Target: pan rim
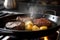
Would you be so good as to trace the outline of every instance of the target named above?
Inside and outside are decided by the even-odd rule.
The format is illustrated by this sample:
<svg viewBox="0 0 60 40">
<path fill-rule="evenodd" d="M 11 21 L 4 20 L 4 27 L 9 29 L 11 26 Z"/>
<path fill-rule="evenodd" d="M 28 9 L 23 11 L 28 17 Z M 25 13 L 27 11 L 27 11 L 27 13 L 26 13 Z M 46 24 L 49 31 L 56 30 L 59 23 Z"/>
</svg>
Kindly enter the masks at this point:
<svg viewBox="0 0 60 40">
<path fill-rule="evenodd" d="M 23 31 L 28 32 L 28 31 L 31 32 L 35 32 L 37 31 L 32 31 L 26 30 L 22 31 L 24 30 L 15 30 L 19 32 L 25 32 Z M 36 30 L 39 31 L 44 31 L 54 29 L 54 27 L 50 27 L 52 28 L 49 28 L 45 30 Z M 16 16 L 18 15 L 20 15 L 18 14 L 16 15 L 17 14 L 12 14 L 14 15 L 5 16 L 8 17 L 17 15 Z M 55 26 L 56 24 L 55 29 L 57 26 L 56 22 L 55 24 Z M 14 32 L 14 30 L 9 30 L 12 31 Z M 31 15 L 29 14 L 27 14 L 27 15 Z M 20 14 L 21 15 L 22 15 L 24 14 Z M 1 17 L 4 18 L 5 18 L 5 17 Z M 43 15 L 42 13 L 41 15 Z M 1 19 L 1 18 L 0 17 L 0 19 Z M 4 29 L 3 28 L 3 30 L 4 30 Z M 26 15 L 26 14 L 25 14 L 25 15 Z"/>
</svg>

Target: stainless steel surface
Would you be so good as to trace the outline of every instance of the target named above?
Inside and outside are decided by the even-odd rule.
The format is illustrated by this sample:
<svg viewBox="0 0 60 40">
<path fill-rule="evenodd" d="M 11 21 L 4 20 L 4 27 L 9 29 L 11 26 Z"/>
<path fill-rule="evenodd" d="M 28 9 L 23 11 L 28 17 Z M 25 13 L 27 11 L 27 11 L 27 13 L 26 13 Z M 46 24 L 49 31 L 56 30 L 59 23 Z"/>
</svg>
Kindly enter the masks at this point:
<svg viewBox="0 0 60 40">
<path fill-rule="evenodd" d="M 60 40 L 60 29 L 57 31 L 58 35 L 56 40 Z"/>
<path fill-rule="evenodd" d="M 56 25 L 60 25 L 60 17 L 55 15 L 49 15 L 51 14 L 45 16 L 45 17 L 50 20 L 56 23 L 58 24 Z"/>
<path fill-rule="evenodd" d="M 47 13 L 46 15 L 46 12 L 44 16 L 48 19 L 56 23 L 58 24 L 56 25 L 60 25 L 60 17 L 58 16 L 56 16 L 56 11 L 54 10 L 45 10 L 47 11 L 51 11 L 55 13 L 53 13 L 54 15 Z"/>
<path fill-rule="evenodd" d="M 11 9 L 16 7 L 16 1 L 14 0 L 5 0 L 4 3 L 4 7 L 7 9 Z"/>
<path fill-rule="evenodd" d="M 0 11 L 5 14 L 5 13 L 12 14 L 25 14 L 20 12 L 19 12 L 7 11 Z"/>
<path fill-rule="evenodd" d="M 53 15 L 49 15 L 48 19 L 54 22 L 57 22 L 58 18 L 57 16 Z"/>
<path fill-rule="evenodd" d="M 7 40 L 11 37 L 9 36 L 7 36 L 2 39 L 3 40 Z"/>
<path fill-rule="evenodd" d="M 2 11 L 1 10 L 2 14 L 0 12 L 0 18 L 1 18 L 11 15 L 13 15 L 16 14 L 14 15 L 19 14 L 23 14 L 25 13 L 18 12 L 6 11 Z"/>
</svg>

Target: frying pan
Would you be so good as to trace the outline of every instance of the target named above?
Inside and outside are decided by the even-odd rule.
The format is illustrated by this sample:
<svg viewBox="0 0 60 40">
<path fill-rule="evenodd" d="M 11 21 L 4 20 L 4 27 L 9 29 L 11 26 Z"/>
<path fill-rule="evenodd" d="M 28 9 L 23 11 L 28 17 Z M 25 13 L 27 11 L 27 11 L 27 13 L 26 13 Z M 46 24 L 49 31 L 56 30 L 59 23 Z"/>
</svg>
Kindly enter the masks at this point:
<svg viewBox="0 0 60 40">
<path fill-rule="evenodd" d="M 52 16 L 51 15 L 39 14 L 32 14 L 34 15 L 30 14 L 10 14 L 10 15 L 3 17 L 0 18 L 0 28 L 1 26 L 0 30 L 0 34 L 6 35 L 10 35 L 17 36 L 20 38 L 36 38 L 49 35 L 55 33 L 58 29 L 59 27 L 57 23 L 51 20 L 50 20 L 48 16 Z M 14 19 L 18 16 L 22 16 L 20 17 L 24 16 L 22 17 L 26 16 L 34 18 L 39 18 L 43 17 L 46 18 L 52 22 L 52 26 L 46 30 L 42 30 L 34 31 L 22 30 L 15 30 L 5 29 L 5 25 L 7 21 L 8 22 L 10 19 Z M 31 15 L 32 15 L 32 16 L 31 17 Z"/>
</svg>

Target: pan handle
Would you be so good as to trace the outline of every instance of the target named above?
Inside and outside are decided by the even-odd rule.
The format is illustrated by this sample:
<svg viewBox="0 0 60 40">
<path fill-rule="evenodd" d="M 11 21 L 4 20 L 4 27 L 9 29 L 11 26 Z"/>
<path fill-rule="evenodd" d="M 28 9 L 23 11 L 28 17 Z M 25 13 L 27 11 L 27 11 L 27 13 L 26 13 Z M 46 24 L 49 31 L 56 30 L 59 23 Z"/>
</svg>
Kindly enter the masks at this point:
<svg viewBox="0 0 60 40">
<path fill-rule="evenodd" d="M 56 11 L 54 10 L 47 10 L 43 13 L 48 14 L 52 14 L 50 13 L 46 13 L 49 12 L 55 12 L 51 15 L 56 15 Z"/>
</svg>

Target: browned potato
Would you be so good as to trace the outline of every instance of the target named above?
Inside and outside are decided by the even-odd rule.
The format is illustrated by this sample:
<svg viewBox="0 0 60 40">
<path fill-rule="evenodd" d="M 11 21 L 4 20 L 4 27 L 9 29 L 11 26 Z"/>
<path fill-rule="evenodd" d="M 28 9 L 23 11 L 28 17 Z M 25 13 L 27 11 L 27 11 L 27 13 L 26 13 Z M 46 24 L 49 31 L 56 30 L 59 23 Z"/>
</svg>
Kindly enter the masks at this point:
<svg viewBox="0 0 60 40">
<path fill-rule="evenodd" d="M 25 29 L 28 30 L 32 30 L 32 24 L 31 26 L 30 24 L 26 26 Z"/>
<path fill-rule="evenodd" d="M 25 26 L 29 25 L 33 26 L 33 22 L 31 21 L 26 21 L 25 24 Z"/>
<path fill-rule="evenodd" d="M 26 23 L 25 21 L 25 29 L 28 30 L 32 30 L 33 24 L 31 21 L 27 21 Z"/>
<path fill-rule="evenodd" d="M 32 31 L 35 31 L 40 30 L 38 26 L 34 25 L 32 28 Z"/>
<path fill-rule="evenodd" d="M 42 26 L 41 25 L 40 30 L 46 30 L 47 28 L 47 26 Z"/>
</svg>

